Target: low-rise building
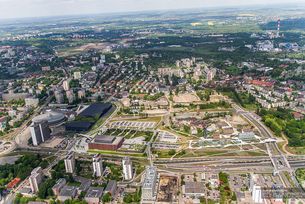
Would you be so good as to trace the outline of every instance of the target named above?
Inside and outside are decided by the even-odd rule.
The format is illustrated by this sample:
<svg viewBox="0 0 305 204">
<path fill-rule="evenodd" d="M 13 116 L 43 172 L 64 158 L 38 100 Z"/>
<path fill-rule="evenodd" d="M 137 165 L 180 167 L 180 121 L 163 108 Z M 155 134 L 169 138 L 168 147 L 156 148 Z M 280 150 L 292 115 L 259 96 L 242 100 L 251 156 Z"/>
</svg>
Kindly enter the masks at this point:
<svg viewBox="0 0 305 204">
<path fill-rule="evenodd" d="M 64 178 L 60 178 L 52 188 L 53 193 L 56 197 L 57 196 L 59 195 L 61 190 L 66 184 L 66 180 Z"/>
<path fill-rule="evenodd" d="M 185 196 L 194 197 L 201 197 L 205 195 L 205 187 L 204 182 L 197 182 L 189 181 L 184 183 L 186 184 L 182 187 L 183 193 Z"/>
<path fill-rule="evenodd" d="M 59 201 L 63 202 L 67 200 L 71 200 L 75 198 L 77 194 L 77 187 L 73 186 L 64 186 L 61 190 L 58 197 L 57 197 Z"/>
<path fill-rule="evenodd" d="M 85 201 L 89 204 L 99 204 L 101 200 L 101 198 L 103 194 L 103 188 L 101 187 L 90 187 L 86 194 L 84 200 L 85 198 Z"/>
<path fill-rule="evenodd" d="M 117 182 L 114 180 L 110 180 L 107 185 L 105 189 L 105 193 L 110 193 L 112 196 L 115 195 L 117 188 Z"/>
</svg>

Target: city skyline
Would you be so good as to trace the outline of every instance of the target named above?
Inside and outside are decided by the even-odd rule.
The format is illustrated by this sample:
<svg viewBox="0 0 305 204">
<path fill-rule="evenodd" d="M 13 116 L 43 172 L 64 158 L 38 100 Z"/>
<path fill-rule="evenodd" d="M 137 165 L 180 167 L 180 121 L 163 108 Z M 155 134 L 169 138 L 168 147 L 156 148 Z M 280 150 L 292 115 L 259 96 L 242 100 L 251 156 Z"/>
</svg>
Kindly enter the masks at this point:
<svg viewBox="0 0 305 204">
<path fill-rule="evenodd" d="M 223 7 L 229 7 L 259 5 L 287 4 L 287 1 L 281 0 L 271 0 L 267 3 L 262 0 L 255 1 L 233 0 L 226 1 L 222 0 L 211 1 L 209 0 L 191 0 L 186 2 L 185 0 L 158 0 L 154 1 L 144 0 L 140 1 L 134 0 L 116 0 L 112 1 L 108 0 L 100 0 L 102 1 L 94 0 L 56 0 L 52 1 L 40 0 L 0 0 L 0 19 L 17 18 L 38 17 L 42 17 L 70 15 L 99 14 L 107 13 L 130 12 L 144 11 L 161 10 L 189 9 L 196 8 Z M 302 3 L 300 0 L 294 0 L 289 2 L 289 4 Z"/>
</svg>

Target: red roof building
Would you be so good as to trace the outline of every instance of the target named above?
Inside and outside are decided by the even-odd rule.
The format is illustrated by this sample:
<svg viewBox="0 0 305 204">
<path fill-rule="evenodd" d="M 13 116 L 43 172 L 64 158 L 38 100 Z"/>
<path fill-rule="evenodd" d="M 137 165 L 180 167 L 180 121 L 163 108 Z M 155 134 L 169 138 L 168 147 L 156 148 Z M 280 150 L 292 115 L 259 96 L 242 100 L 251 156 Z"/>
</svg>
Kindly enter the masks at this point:
<svg viewBox="0 0 305 204">
<path fill-rule="evenodd" d="M 7 189 L 14 189 L 12 188 L 16 187 L 16 185 L 22 180 L 19 178 L 14 178 L 12 181 L 7 184 Z"/>
</svg>

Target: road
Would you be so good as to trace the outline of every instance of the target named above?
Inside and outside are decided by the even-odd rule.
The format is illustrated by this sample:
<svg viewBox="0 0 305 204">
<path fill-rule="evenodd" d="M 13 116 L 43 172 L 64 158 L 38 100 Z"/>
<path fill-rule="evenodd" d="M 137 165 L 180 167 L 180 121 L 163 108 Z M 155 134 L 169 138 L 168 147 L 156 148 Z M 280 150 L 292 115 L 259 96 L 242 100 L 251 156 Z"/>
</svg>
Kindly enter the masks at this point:
<svg viewBox="0 0 305 204">
<path fill-rule="evenodd" d="M 270 159 L 274 167 L 274 173 L 279 175 L 281 178 L 281 174 L 278 174 L 282 171 L 287 171 L 290 175 L 296 187 L 300 187 L 295 175 L 294 169 L 291 166 L 285 155 L 281 152 L 276 142 L 272 142 L 272 144 L 270 144 L 266 143 L 267 148 Z M 264 138 L 271 139 L 276 139 L 271 131 L 261 122 L 261 118 L 257 115 L 255 113 L 249 112 L 244 109 L 231 101 L 230 103 L 237 113 L 244 117 L 246 119 L 256 127 Z M 277 155 L 274 155 L 274 152 L 277 152 Z"/>
</svg>

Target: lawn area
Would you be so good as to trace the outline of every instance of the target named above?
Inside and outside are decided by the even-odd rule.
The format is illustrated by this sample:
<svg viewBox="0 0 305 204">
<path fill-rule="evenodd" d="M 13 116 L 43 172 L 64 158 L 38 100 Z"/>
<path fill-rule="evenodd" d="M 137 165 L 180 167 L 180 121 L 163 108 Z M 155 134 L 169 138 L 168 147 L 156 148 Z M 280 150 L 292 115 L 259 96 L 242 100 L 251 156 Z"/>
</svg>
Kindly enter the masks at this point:
<svg viewBox="0 0 305 204">
<path fill-rule="evenodd" d="M 115 151 L 99 150 L 88 150 L 88 153 L 92 153 L 94 154 L 98 153 L 102 155 L 104 154 L 107 155 L 113 155 L 120 156 L 125 157 L 123 156 L 138 157 L 142 157 L 140 158 L 144 157 L 144 154 L 140 153 L 131 153 L 121 152 Z"/>
<path fill-rule="evenodd" d="M 305 181 L 305 168 L 299 168 L 301 169 L 297 169 L 296 172 L 296 176 L 298 180 L 300 183 L 304 183 Z"/>
</svg>

